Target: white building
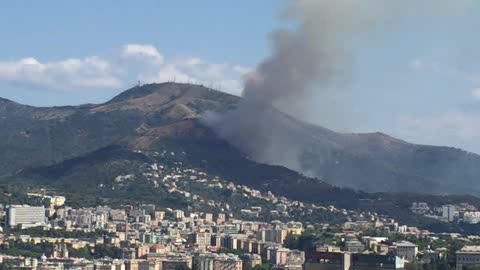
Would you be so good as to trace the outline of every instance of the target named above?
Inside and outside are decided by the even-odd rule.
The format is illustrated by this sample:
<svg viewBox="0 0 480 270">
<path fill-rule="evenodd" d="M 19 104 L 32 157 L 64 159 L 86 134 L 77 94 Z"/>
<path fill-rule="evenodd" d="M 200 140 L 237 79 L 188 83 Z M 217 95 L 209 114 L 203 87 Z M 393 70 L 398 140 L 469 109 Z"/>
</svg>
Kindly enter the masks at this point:
<svg viewBox="0 0 480 270">
<path fill-rule="evenodd" d="M 402 242 L 396 244 L 396 256 L 397 256 L 410 262 L 415 261 L 416 257 L 418 253 L 418 246 L 410 242 L 406 241 L 402 241 Z"/>
<path fill-rule="evenodd" d="M 454 221 L 454 219 L 457 214 L 456 207 L 453 205 L 443 205 L 442 208 L 442 216 L 446 221 L 450 222 Z"/>
<path fill-rule="evenodd" d="M 243 261 L 237 256 L 230 254 L 218 254 L 210 253 L 208 254 L 201 254 L 196 258 L 197 262 L 195 269 L 198 270 L 242 270 Z"/>
<path fill-rule="evenodd" d="M 467 223 L 474 224 L 479 223 L 480 221 L 480 212 L 478 211 L 468 211 L 470 212 L 465 212 L 463 215 L 463 221 Z"/>
<path fill-rule="evenodd" d="M 430 209 L 427 203 L 423 202 L 413 202 L 411 208 L 412 212 L 419 214 L 423 214 L 429 211 Z"/>
<path fill-rule="evenodd" d="M 476 265 L 480 265 L 480 246 L 465 246 L 460 250 L 456 252 L 456 269 L 458 270 L 462 270 L 464 266 L 471 265 L 469 266 Z"/>
<path fill-rule="evenodd" d="M 179 219 L 183 219 L 185 216 L 185 215 L 184 211 L 180 210 L 175 210 L 174 213 L 175 218 Z"/>
<path fill-rule="evenodd" d="M 49 201 L 50 205 L 56 207 L 60 207 L 64 205 L 66 200 L 67 199 L 63 196 L 50 196 L 46 198 L 50 200 Z"/>
<path fill-rule="evenodd" d="M 45 225 L 46 218 L 45 214 L 45 210 L 44 206 L 15 205 L 11 205 L 8 207 L 7 218 L 8 224 L 10 228 L 15 227 L 19 225 L 23 228 L 25 228 Z"/>
</svg>

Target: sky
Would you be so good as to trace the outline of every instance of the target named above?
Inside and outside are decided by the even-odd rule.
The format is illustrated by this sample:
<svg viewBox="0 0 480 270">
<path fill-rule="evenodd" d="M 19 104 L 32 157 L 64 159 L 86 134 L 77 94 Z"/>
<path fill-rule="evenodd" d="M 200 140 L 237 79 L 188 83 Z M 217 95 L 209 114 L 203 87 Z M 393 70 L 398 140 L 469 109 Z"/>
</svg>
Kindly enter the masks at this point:
<svg viewBox="0 0 480 270">
<path fill-rule="evenodd" d="M 256 65 L 270 55 L 269 32 L 286 25 L 280 18 L 287 0 L 253 0 L 231 1 L 220 0 L 130 1 L 20 1 L 0 1 L 0 96 L 20 103 L 37 106 L 54 106 L 104 102 L 138 83 L 171 81 L 199 83 L 227 92 L 240 95 L 243 87 L 242 77 L 254 70 Z M 290 113 L 307 121 L 343 132 L 381 132 L 415 143 L 451 146 L 480 154 L 480 35 L 476 34 L 480 21 L 480 2 L 464 0 L 439 1 L 446 6 L 439 16 L 427 16 L 410 12 L 392 22 L 378 25 L 372 31 L 360 34 L 351 41 L 348 65 L 337 90 L 314 92 L 308 99 L 298 103 Z"/>
</svg>

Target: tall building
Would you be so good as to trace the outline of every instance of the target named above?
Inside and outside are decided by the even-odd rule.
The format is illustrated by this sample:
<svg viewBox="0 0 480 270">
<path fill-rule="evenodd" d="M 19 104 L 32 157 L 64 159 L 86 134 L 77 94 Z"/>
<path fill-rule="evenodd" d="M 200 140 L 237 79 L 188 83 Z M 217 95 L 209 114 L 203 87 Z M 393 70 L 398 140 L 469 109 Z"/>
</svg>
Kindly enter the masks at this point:
<svg viewBox="0 0 480 270">
<path fill-rule="evenodd" d="M 147 261 L 141 260 L 143 261 L 138 261 L 138 270 L 160 270 L 161 268 L 161 262 L 157 261 Z"/>
<path fill-rule="evenodd" d="M 205 217 L 204 218 L 206 222 L 212 222 L 213 220 L 213 214 L 211 213 L 205 213 Z"/>
<path fill-rule="evenodd" d="M 262 263 L 262 258 L 257 254 L 244 254 L 239 256 L 243 263 L 243 270 L 252 270 L 255 266 L 263 264 Z"/>
<path fill-rule="evenodd" d="M 8 207 L 7 218 L 7 225 L 11 228 L 18 226 L 25 228 L 45 225 L 46 218 L 45 215 L 45 210 L 44 206 L 15 205 L 11 205 Z"/>
<path fill-rule="evenodd" d="M 283 244 L 288 235 L 288 230 L 286 229 L 262 229 L 257 231 L 256 235 L 256 239 L 260 241 L 273 242 L 280 243 L 278 244 Z"/>
<path fill-rule="evenodd" d="M 305 262 L 305 270 L 403 270 L 405 261 L 398 257 L 390 255 L 359 254 L 354 254 L 338 252 L 315 252 L 309 262 Z"/>
<path fill-rule="evenodd" d="M 204 232 L 198 232 L 194 234 L 195 242 L 199 250 L 205 250 L 210 246 L 211 242 L 211 234 L 208 232 L 202 231 Z"/>
<path fill-rule="evenodd" d="M 272 255 L 270 263 L 281 266 L 285 266 L 289 268 L 290 269 L 302 269 L 302 266 L 305 262 L 305 254 L 303 251 L 295 250 L 291 250 L 287 248 L 278 248 Z"/>
<path fill-rule="evenodd" d="M 69 258 L 69 252 L 66 244 L 64 243 L 56 245 L 55 245 L 52 253 L 52 257 L 55 258 Z"/>
<path fill-rule="evenodd" d="M 315 252 L 311 257 L 309 261 L 305 263 L 305 270 L 350 270 L 350 266 L 351 260 L 350 254 L 346 253 L 336 252 Z"/>
<path fill-rule="evenodd" d="M 181 219 L 185 217 L 185 215 L 184 211 L 180 210 L 174 210 L 174 214 L 175 218 L 180 219 Z"/>
<path fill-rule="evenodd" d="M 210 253 L 208 254 L 201 254 L 195 259 L 196 261 L 195 265 L 194 270 L 242 270 L 243 262 L 238 256 L 230 254 L 220 254 Z"/>
<path fill-rule="evenodd" d="M 180 256 L 171 256 L 173 257 L 163 258 L 160 261 L 160 269 L 163 270 L 167 270 L 186 269 L 190 269 L 191 267 L 191 258 Z"/>
<path fill-rule="evenodd" d="M 224 224 L 226 220 L 226 215 L 222 213 L 218 214 L 218 216 L 216 222 L 218 224 Z"/>
<path fill-rule="evenodd" d="M 370 270 L 377 269 L 381 270 L 386 269 L 397 270 L 403 270 L 405 266 L 405 261 L 399 257 L 388 255 L 364 254 L 351 254 L 351 270 Z"/>
<path fill-rule="evenodd" d="M 133 259 L 131 260 L 127 260 L 125 264 L 125 270 L 139 270 L 139 262 L 137 260 Z"/>
<path fill-rule="evenodd" d="M 144 213 L 148 215 L 153 216 L 155 215 L 155 205 L 151 204 L 141 204 L 140 207 L 140 209 L 144 211 Z"/>
<path fill-rule="evenodd" d="M 157 223 L 162 221 L 163 219 L 164 221 L 165 216 L 165 212 L 163 211 L 155 211 L 154 218 L 154 219 Z"/>
<path fill-rule="evenodd" d="M 454 221 L 455 217 L 457 214 L 456 207 L 453 205 L 446 205 L 442 206 L 442 217 L 446 220 L 450 222 Z"/>
</svg>

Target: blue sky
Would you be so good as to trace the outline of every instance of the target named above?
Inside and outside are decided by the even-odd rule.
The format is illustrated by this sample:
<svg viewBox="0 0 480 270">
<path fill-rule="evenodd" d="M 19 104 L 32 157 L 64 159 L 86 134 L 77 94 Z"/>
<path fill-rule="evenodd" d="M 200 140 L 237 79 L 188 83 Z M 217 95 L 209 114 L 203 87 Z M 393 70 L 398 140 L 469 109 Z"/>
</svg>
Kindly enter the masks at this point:
<svg viewBox="0 0 480 270">
<path fill-rule="evenodd" d="M 176 0 L 168 1 L 6 1 L 0 2 L 0 96 L 25 104 L 44 106 L 103 102 L 136 83 L 139 79 L 144 82 L 171 80 L 203 83 L 238 95 L 242 88 L 241 77 L 250 71 L 269 54 L 268 33 L 282 25 L 279 15 L 287 1 L 280 0 L 244 0 L 240 1 L 208 0 L 199 1 Z M 463 0 L 451 1 L 452 7 L 445 7 L 446 13 L 438 16 L 404 15 L 391 25 L 379 25 L 371 33 L 359 35 L 351 44 L 349 71 L 345 76 L 341 89 L 332 94 L 323 92 L 298 105 L 297 113 L 309 121 L 341 131 L 367 132 L 380 131 L 417 143 L 453 146 L 480 153 L 480 103 L 480 37 L 475 29 L 480 25 L 480 3 Z"/>
<path fill-rule="evenodd" d="M 198 57 L 217 64 L 230 63 L 237 65 L 253 66 L 268 53 L 268 44 L 265 36 L 275 26 L 279 0 L 268 0 L 257 3 L 253 1 L 199 1 L 177 0 L 173 1 L 124 1 L 120 4 L 116 1 L 53 1 L 47 3 L 20 1 L 5 1 L 0 4 L 0 26 L 1 40 L 0 61 L 5 62 L 31 57 L 43 62 L 60 61 L 71 58 L 82 59 L 89 56 L 116 57 L 126 44 L 146 44 L 154 46 L 164 55 L 172 58 L 179 57 Z M 22 87 L 17 83 L 7 82 L 0 82 L 0 95 L 25 103 L 39 105 L 70 104 L 101 101 L 124 89 L 102 89 L 98 91 L 59 91 L 53 92 L 49 89 L 41 89 L 37 85 Z M 136 77 L 132 75 L 130 84 L 136 81 Z M 252 27 L 245 25 L 246 20 Z"/>
</svg>

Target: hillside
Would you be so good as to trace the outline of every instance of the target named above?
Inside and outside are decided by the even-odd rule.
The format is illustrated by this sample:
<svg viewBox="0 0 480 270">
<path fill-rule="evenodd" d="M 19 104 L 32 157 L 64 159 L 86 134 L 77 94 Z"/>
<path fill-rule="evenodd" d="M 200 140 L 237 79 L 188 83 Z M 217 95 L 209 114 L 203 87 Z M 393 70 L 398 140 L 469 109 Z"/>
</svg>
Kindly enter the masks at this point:
<svg viewBox="0 0 480 270">
<path fill-rule="evenodd" d="M 128 90 L 105 104 L 46 108 L 38 108 L 27 106 L 4 100 L 0 102 L 0 168 L 0 176 L 11 174 L 23 169 L 55 164 L 99 149 L 120 141 L 126 142 L 126 138 L 134 137 L 152 127 L 160 126 L 196 116 L 206 110 L 220 111 L 227 110 L 238 98 L 211 90 L 203 87 L 178 84 L 161 84 L 159 85 L 149 85 Z"/>
<path fill-rule="evenodd" d="M 52 168 L 51 166 L 65 166 L 64 162 L 83 157 L 115 145 L 131 150 L 154 151 L 165 146 L 191 153 L 190 163 L 200 167 L 207 159 L 211 170 L 237 181 L 256 179 L 248 184 L 269 185 L 263 177 L 252 177 L 252 171 L 237 168 L 237 162 L 244 162 L 244 158 L 264 163 L 284 166 L 322 180 L 300 184 L 322 187 L 326 183 L 374 192 L 391 191 L 421 192 L 438 194 L 451 193 L 480 195 L 480 186 L 474 183 L 480 174 L 480 156 L 453 148 L 417 145 L 405 142 L 380 133 L 364 134 L 340 134 L 322 127 L 308 125 L 270 108 L 255 120 L 257 124 L 268 123 L 271 130 L 261 138 L 267 150 L 260 155 L 255 148 L 229 138 L 234 147 L 216 136 L 215 132 L 198 121 L 198 117 L 208 111 L 223 113 L 235 107 L 240 98 L 200 86 L 186 84 L 165 83 L 146 85 L 129 89 L 106 103 L 94 105 L 40 108 L 23 105 L 0 98 L 0 175 L 11 180 L 20 174 L 24 180 L 25 172 L 38 172 L 34 168 Z M 287 181 L 282 188 L 291 188 L 291 196 L 296 197 L 296 184 Z M 264 167 L 254 173 L 260 175 L 268 168 Z M 64 179 L 53 172 L 49 177 Z M 272 188 L 282 186 L 271 184 Z"/>
<path fill-rule="evenodd" d="M 347 134 L 337 133 L 322 127 L 306 124 L 273 109 L 265 110 L 255 119 L 254 128 L 259 129 L 266 125 L 268 129 L 255 133 L 262 138 L 256 138 L 255 143 L 261 142 L 260 145 L 251 144 L 250 140 L 240 137 L 236 133 L 225 138 L 258 162 L 281 165 L 339 186 L 344 186 L 374 192 L 419 192 L 439 194 L 458 193 L 480 194 L 480 186 L 476 184 L 476 180 L 480 173 L 480 156 L 454 148 L 412 144 L 381 133 L 357 134 Z"/>
<path fill-rule="evenodd" d="M 455 232 L 478 233 L 479 226 L 464 224 L 449 224 L 421 216 L 412 215 L 410 208 L 412 202 L 422 201 L 434 206 L 468 203 L 480 208 L 480 199 L 472 196 L 439 196 L 408 193 L 365 193 L 346 188 L 339 188 L 312 178 L 306 177 L 283 167 L 260 164 L 247 159 L 234 148 L 219 140 L 200 140 L 181 136 L 175 139 L 163 140 L 161 144 L 152 146 L 153 151 L 135 151 L 119 146 L 110 146 L 77 158 L 67 160 L 59 164 L 27 170 L 15 176 L 11 181 L 21 181 L 24 191 L 36 186 L 57 190 L 68 197 L 68 205 L 86 206 L 98 204 L 115 205 L 145 203 L 154 203 L 163 207 L 176 207 L 200 210 L 223 211 L 229 205 L 227 211 L 242 217 L 242 210 L 253 206 L 262 208 L 261 220 L 279 219 L 292 220 L 301 220 L 305 222 L 326 222 L 333 224 L 344 221 L 363 212 L 374 212 L 385 217 L 394 218 L 403 223 L 439 232 Z M 276 203 L 286 203 L 289 207 L 289 215 L 285 216 L 271 215 L 270 210 L 275 210 Z M 254 189 L 261 192 L 263 197 L 253 196 Z M 335 206 L 337 210 L 331 211 L 323 206 Z M 276 200 L 266 199 L 268 195 L 276 195 Z M 4 187 L 0 183 L 0 197 Z M 303 202 L 299 206 L 295 201 Z M 244 216 L 251 219 L 256 217 Z"/>
</svg>

